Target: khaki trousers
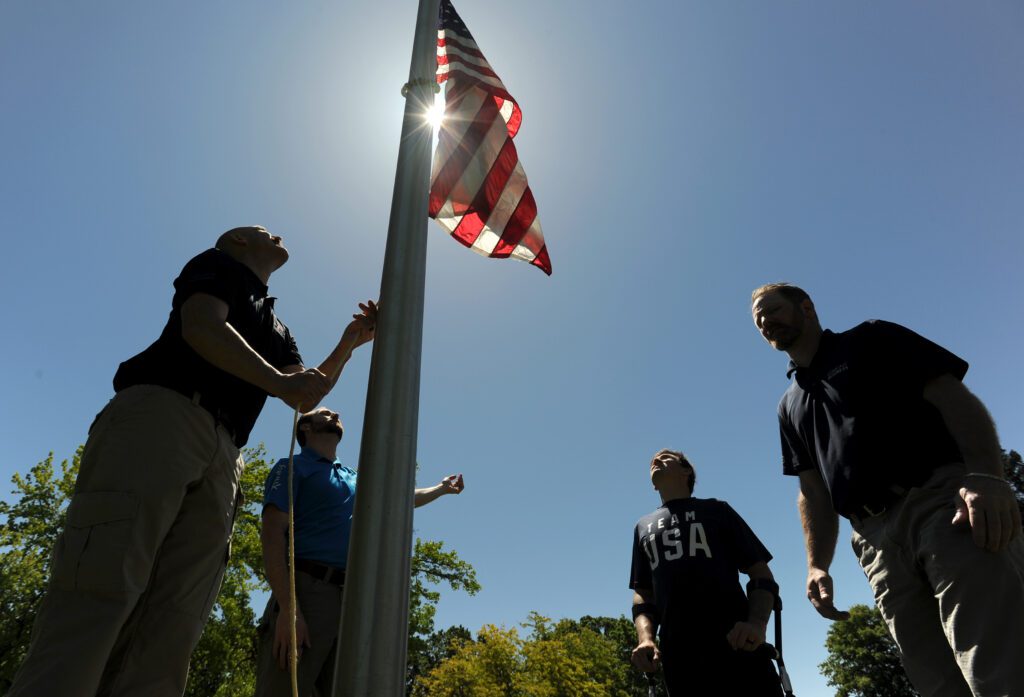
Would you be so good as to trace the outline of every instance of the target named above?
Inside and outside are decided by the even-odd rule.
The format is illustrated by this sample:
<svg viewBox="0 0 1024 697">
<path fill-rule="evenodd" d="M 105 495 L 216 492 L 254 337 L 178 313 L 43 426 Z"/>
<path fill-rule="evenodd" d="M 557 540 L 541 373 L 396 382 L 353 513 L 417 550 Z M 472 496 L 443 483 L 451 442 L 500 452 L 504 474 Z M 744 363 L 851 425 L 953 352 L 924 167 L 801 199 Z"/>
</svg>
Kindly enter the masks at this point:
<svg viewBox="0 0 1024 697">
<path fill-rule="evenodd" d="M 923 697 L 1024 697 L 1024 540 L 1019 534 L 1006 552 L 991 553 L 975 546 L 968 525 L 951 526 L 957 493 L 965 471 L 962 465 L 940 467 L 923 487 L 912 489 L 898 505 L 883 514 L 854 524 L 853 547 L 874 591 L 875 600 L 901 652 L 908 677 Z"/>
<path fill-rule="evenodd" d="M 332 697 L 332 692 L 343 589 L 315 578 L 301 571 L 296 571 L 296 597 L 310 634 L 310 647 L 303 647 L 298 664 L 299 697 Z M 292 696 L 290 670 L 281 670 L 273 655 L 273 646 L 276 624 L 280 615 L 278 604 L 271 595 L 258 628 L 259 652 L 255 697 L 288 697 Z"/>
<path fill-rule="evenodd" d="M 64 530 L 54 546 L 49 587 L 36 619 L 29 650 L 7 697 L 91 697 L 95 695 L 144 695 L 148 697 L 176 697 L 184 692 L 190 654 L 197 643 L 223 578 L 243 462 L 227 431 L 217 426 L 209 413 L 184 396 L 165 388 L 145 385 L 128 388 L 117 394 L 97 417 L 86 443 Z"/>
</svg>

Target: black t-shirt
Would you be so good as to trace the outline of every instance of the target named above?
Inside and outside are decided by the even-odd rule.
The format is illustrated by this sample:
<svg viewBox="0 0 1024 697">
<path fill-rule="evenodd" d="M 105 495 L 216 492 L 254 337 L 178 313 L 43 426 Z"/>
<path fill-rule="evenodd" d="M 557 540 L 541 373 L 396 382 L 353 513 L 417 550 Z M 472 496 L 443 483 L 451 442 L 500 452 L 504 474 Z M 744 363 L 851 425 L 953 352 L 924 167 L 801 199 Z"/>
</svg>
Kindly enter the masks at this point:
<svg viewBox="0 0 1024 697">
<path fill-rule="evenodd" d="M 142 352 L 122 363 L 114 377 L 114 389 L 118 392 L 133 385 L 148 384 L 164 386 L 189 395 L 197 391 L 203 395 L 202 405 L 234 432 L 236 446 L 244 446 L 268 395 L 261 389 L 214 366 L 198 355 L 182 338 L 181 307 L 193 293 L 205 293 L 223 300 L 229 307 L 227 321 L 258 354 L 277 369 L 302 363 L 295 341 L 286 326 L 278 320 L 274 312 L 274 298 L 266 296 L 268 289 L 249 268 L 218 249 L 210 249 L 189 261 L 174 282 L 175 292 L 168 321 L 158 340 Z"/>
<path fill-rule="evenodd" d="M 739 515 L 725 502 L 714 499 L 689 498 L 672 500 L 639 520 L 634 530 L 632 562 L 629 588 L 652 589 L 661 617 L 659 637 L 706 651 L 728 647 L 725 636 L 735 623 L 748 618 L 747 599 L 740 584 L 738 572 L 760 562 L 769 562 L 772 556 Z"/>
<path fill-rule="evenodd" d="M 938 410 L 923 398 L 924 386 L 932 379 L 947 373 L 962 380 L 969 365 L 947 350 L 897 324 L 873 319 L 840 334 L 826 330 L 811 365 L 805 368 L 789 367 L 794 379 L 778 405 L 784 474 L 795 475 L 803 470 L 818 468 L 828 488 L 836 511 L 847 516 L 860 506 L 878 504 L 889 486 L 909 487 L 921 484 L 936 467 L 963 459 Z"/>
</svg>

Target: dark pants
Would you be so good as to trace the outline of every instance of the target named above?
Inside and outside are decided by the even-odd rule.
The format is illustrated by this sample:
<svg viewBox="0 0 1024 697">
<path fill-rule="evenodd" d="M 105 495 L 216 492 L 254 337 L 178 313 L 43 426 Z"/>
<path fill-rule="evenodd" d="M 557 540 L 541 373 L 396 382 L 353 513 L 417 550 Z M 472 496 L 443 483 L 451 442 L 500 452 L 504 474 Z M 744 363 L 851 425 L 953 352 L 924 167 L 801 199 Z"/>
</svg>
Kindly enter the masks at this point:
<svg viewBox="0 0 1024 697">
<path fill-rule="evenodd" d="M 689 641 L 684 644 L 663 640 L 660 645 L 661 657 L 667 690 L 670 697 L 736 696 L 751 697 L 781 697 L 782 692 L 780 680 L 771 659 L 763 652 L 734 651 L 723 643 L 724 648 L 717 646 L 712 650 Z"/>
</svg>

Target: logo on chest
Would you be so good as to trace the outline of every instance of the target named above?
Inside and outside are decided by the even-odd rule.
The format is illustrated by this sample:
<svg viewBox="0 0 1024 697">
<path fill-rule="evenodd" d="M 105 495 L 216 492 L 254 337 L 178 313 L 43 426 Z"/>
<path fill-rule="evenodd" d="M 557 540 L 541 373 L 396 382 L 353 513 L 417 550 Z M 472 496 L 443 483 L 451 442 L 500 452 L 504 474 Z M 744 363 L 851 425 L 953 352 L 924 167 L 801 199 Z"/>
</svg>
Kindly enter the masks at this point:
<svg viewBox="0 0 1024 697">
<path fill-rule="evenodd" d="M 712 553 L 703 525 L 696 520 L 695 512 L 689 511 L 684 514 L 682 524 L 677 514 L 661 518 L 648 524 L 646 532 L 642 538 L 642 547 L 650 562 L 652 570 L 656 569 L 662 561 L 672 561 L 686 557 L 712 559 Z"/>
</svg>

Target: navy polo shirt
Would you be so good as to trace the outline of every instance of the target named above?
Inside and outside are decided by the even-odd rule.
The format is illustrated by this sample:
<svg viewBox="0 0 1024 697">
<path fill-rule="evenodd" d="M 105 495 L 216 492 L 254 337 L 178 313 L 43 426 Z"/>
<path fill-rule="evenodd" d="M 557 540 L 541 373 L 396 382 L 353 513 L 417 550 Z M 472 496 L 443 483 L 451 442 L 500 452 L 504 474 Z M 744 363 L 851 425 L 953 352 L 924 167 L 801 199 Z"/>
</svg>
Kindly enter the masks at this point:
<svg viewBox="0 0 1024 697">
<path fill-rule="evenodd" d="M 864 505 L 877 505 L 886 499 L 888 486 L 909 487 L 921 484 L 936 467 L 963 459 L 938 410 L 922 397 L 927 382 L 946 373 L 962 380 L 969 364 L 945 349 L 898 324 L 872 319 L 840 334 L 826 330 L 811 364 L 804 369 L 789 363 L 792 382 L 780 401 L 778 412 L 780 425 L 784 475 L 796 475 L 803 470 L 817 468 L 823 477 L 836 511 L 847 517 Z"/>
<path fill-rule="evenodd" d="M 342 569 L 346 568 L 356 485 L 356 471 L 321 456 L 310 448 L 304 448 L 294 458 L 293 480 L 296 558 L 317 562 Z M 273 505 L 286 513 L 288 509 L 288 459 L 282 459 L 275 464 L 265 483 L 264 506 Z"/>
<path fill-rule="evenodd" d="M 210 249 L 191 259 L 175 280 L 171 311 L 161 336 L 145 350 L 120 364 L 113 381 L 115 392 L 140 384 L 160 385 L 190 396 L 197 391 L 203 395 L 202 406 L 233 432 L 235 445 L 244 446 L 269 394 L 260 388 L 216 367 L 201 357 L 182 337 L 181 306 L 195 293 L 210 294 L 228 305 L 227 321 L 261 357 L 277 369 L 303 364 L 291 331 L 275 316 L 274 307 L 275 298 L 268 296 L 268 287 L 246 266 L 219 249 Z"/>
</svg>

